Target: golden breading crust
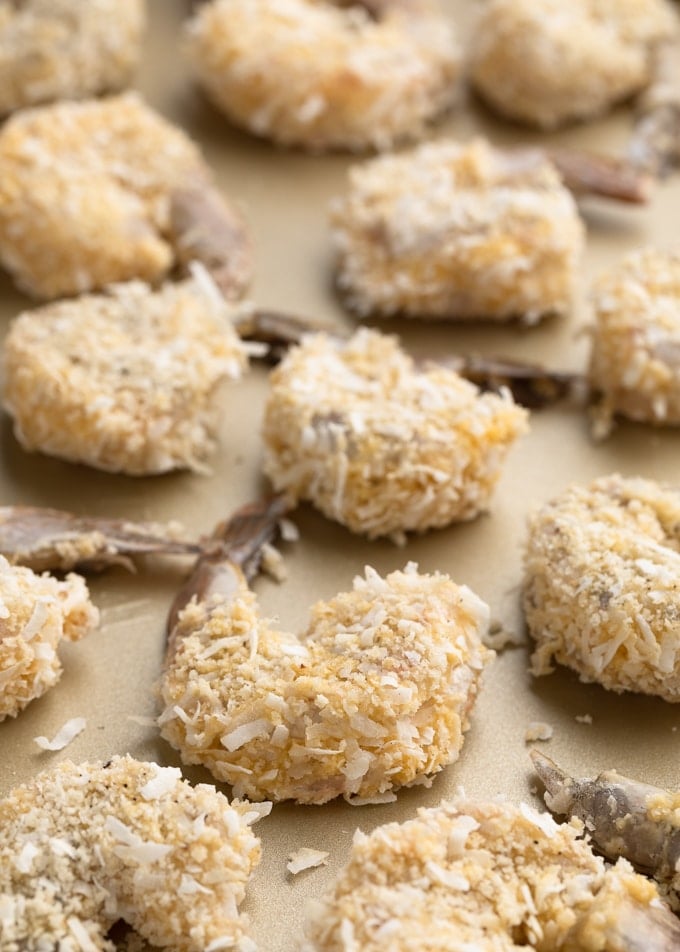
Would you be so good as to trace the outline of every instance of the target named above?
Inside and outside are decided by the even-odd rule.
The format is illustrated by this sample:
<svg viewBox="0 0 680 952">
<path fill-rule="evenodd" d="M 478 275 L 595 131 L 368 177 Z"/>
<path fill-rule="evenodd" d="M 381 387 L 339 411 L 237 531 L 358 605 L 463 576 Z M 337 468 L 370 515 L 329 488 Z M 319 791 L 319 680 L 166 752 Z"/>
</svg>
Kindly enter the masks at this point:
<svg viewBox="0 0 680 952">
<path fill-rule="evenodd" d="M 475 88 L 494 109 L 512 119 L 549 129 L 577 120 L 589 119 L 606 111 L 616 103 L 642 90 L 651 79 L 653 46 L 677 31 L 677 19 L 671 5 L 664 0 L 569 0 L 490 0 L 483 9 L 473 38 L 471 56 L 471 80 Z"/>
<path fill-rule="evenodd" d="M 426 144 L 406 154 L 380 157 L 351 168 L 348 193 L 331 206 L 332 235 L 337 261 L 337 284 L 348 306 L 360 315 L 503 320 L 520 317 L 532 323 L 549 314 L 562 314 L 570 307 L 584 231 L 573 199 L 550 162 L 537 152 L 514 155 L 492 149 L 483 139 L 464 144 L 445 140 Z"/>
<path fill-rule="evenodd" d="M 220 380 L 238 377 L 246 364 L 245 350 L 231 324 L 226 305 L 205 293 L 198 281 L 166 285 L 157 292 L 138 281 L 112 287 L 108 293 L 54 303 L 18 316 L 6 337 L 3 361 L 5 407 L 14 419 L 16 436 L 24 447 L 110 471 L 142 476 L 180 468 L 205 469 L 205 459 L 213 449 L 218 409 L 215 398 Z"/>
<path fill-rule="evenodd" d="M 38 952 L 59 947 L 60 952 L 113 952 L 114 944 L 105 938 L 110 926 L 121 917 L 154 946 L 169 947 L 178 952 L 254 952 L 254 943 L 247 935 L 247 920 L 238 913 L 248 880 L 260 857 L 259 842 L 248 826 L 263 814 L 263 809 L 228 800 L 212 786 L 202 784 L 192 788 L 176 769 L 117 756 L 106 764 L 65 762 L 13 791 L 0 805 L 0 942 L 3 952 Z"/>
<path fill-rule="evenodd" d="M 537 644 L 531 661 L 534 675 L 551 673 L 553 658 L 577 671 L 584 682 L 596 682 L 615 692 L 632 691 L 656 695 L 672 702 L 680 702 L 680 555 L 678 551 L 680 518 L 680 492 L 643 479 L 628 479 L 615 475 L 597 479 L 587 487 L 573 486 L 531 516 L 525 563 L 524 607 L 529 631 Z"/>
<path fill-rule="evenodd" d="M 232 238 L 247 246 L 242 221 L 212 189 L 210 172 L 192 140 L 145 105 L 137 95 L 132 93 L 99 101 L 64 103 L 18 113 L 0 130 L 0 262 L 31 295 L 48 298 L 71 295 L 136 278 L 152 283 L 160 281 L 175 264 L 183 261 L 186 236 L 173 234 L 179 217 L 187 232 L 197 223 L 186 220 L 186 195 L 211 193 L 212 203 L 204 201 L 200 214 L 214 213 L 216 203 L 223 218 L 230 219 Z M 234 297 L 240 293 L 251 275 L 247 247 L 234 249 L 235 267 L 232 277 Z"/>
<path fill-rule="evenodd" d="M 60 679 L 62 666 L 56 650 L 62 639 L 77 641 L 92 631 L 98 624 L 99 614 L 91 602 L 85 581 L 79 575 L 69 574 L 62 582 L 48 575 L 38 575 L 29 569 L 12 566 L 0 555 L 0 721 L 7 717 L 14 717 L 33 700 L 41 696 Z"/>
<path fill-rule="evenodd" d="M 145 14 L 145 0 L 22 0 L 22 3 L 0 3 L 0 115 L 40 103 L 61 99 L 80 98 L 120 89 L 129 83 L 140 56 Z"/>
<path fill-rule="evenodd" d="M 255 597 L 243 579 L 234 597 L 212 596 L 204 602 L 191 601 L 181 615 L 173 636 L 177 646 L 169 660 L 160 686 L 164 709 L 159 719 L 162 736 L 179 750 L 184 763 L 206 765 L 217 778 L 233 785 L 236 795 L 321 804 L 337 796 L 384 799 L 395 788 L 423 781 L 457 759 L 483 668 L 492 655 L 480 641 L 488 625 L 488 607 L 465 586 L 456 586 L 446 575 L 420 575 L 413 564 L 382 578 L 370 568 L 354 581 L 354 589 L 312 607 L 310 623 L 302 639 L 277 630 L 258 616 Z"/>
<path fill-rule="evenodd" d="M 218 0 L 203 4 L 188 27 L 188 50 L 193 70 L 210 97 L 231 120 L 255 133 L 286 145 L 299 145 L 314 151 L 337 148 L 354 150 L 391 148 L 396 141 L 424 136 L 428 123 L 450 107 L 455 98 L 461 59 L 451 29 L 436 0 L 360 0 L 354 5 L 324 0 Z M 375 8 L 375 17 L 367 11 Z"/>
<path fill-rule="evenodd" d="M 558 826 L 548 814 L 539 814 L 530 807 L 459 800 L 431 809 L 419 809 L 417 819 L 379 827 L 367 836 L 357 831 L 348 863 L 329 895 L 309 907 L 304 952 L 411 952 L 426 948 L 468 952 L 510 952 L 522 949 L 553 952 L 564 949 L 592 952 L 608 949 L 648 948 L 644 945 L 608 944 L 623 914 L 639 937 L 638 917 L 652 916 L 659 899 L 656 888 L 623 860 L 609 870 L 584 839 L 581 822 Z"/>
<path fill-rule="evenodd" d="M 594 326 L 589 374 L 591 386 L 602 398 L 596 410 L 596 432 L 605 436 L 611 427 L 612 417 L 617 413 L 638 421 L 662 424 L 680 424 L 680 251 L 666 253 L 646 248 L 626 256 L 619 266 L 603 275 L 595 285 L 593 299 L 596 322 Z"/>
<path fill-rule="evenodd" d="M 513 403 L 509 395 L 484 394 L 452 370 L 432 365 L 419 371 L 393 338 L 362 328 L 346 343 L 321 334 L 307 336 L 272 373 L 263 429 L 265 452 L 263 467 L 276 489 L 310 501 L 329 517 L 368 537 L 389 536 L 401 542 L 406 531 L 422 531 L 473 518 L 486 508 L 510 444 L 527 429 L 527 412 Z"/>
</svg>

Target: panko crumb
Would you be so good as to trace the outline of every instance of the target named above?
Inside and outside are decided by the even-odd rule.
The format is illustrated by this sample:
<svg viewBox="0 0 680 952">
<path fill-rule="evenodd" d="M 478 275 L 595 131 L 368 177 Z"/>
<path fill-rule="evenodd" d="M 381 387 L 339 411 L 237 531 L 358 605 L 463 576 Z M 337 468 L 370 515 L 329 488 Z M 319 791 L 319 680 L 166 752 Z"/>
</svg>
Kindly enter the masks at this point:
<svg viewBox="0 0 680 952">
<path fill-rule="evenodd" d="M 5 115 L 18 109 L 60 99 L 77 99 L 121 89 L 128 85 L 140 57 L 145 16 L 145 0 L 89 0 L 23 0 L 0 4 L 0 115 Z"/>
<path fill-rule="evenodd" d="M 76 765 L 67 761 L 13 791 L 0 805 L 0 899 L 3 952 L 40 952 L 48 935 L 51 947 L 69 952 L 113 949 L 106 936 L 112 924 L 122 917 L 149 944 L 186 952 L 227 949 L 237 952 L 253 952 L 254 944 L 248 935 L 248 922 L 238 911 L 250 874 L 259 861 L 261 847 L 249 827 L 260 815 L 246 803 L 231 803 L 210 785 L 189 786 L 178 769 L 138 762 L 129 757 L 115 757 L 106 764 L 91 763 Z"/>
<path fill-rule="evenodd" d="M 2 363 L 4 374 L 4 405 L 14 420 L 14 433 L 23 447 L 109 471 L 138 475 L 158 474 L 183 467 L 205 472 L 206 460 L 214 449 L 219 413 L 217 390 L 221 380 L 238 378 L 248 363 L 244 350 L 229 318 L 229 307 L 223 300 L 219 308 L 195 279 L 154 290 L 141 282 L 114 285 L 107 294 L 82 296 L 22 313 L 12 324 L 5 341 Z"/>
<path fill-rule="evenodd" d="M 652 79 L 652 56 L 654 45 L 677 32 L 676 14 L 666 0 L 543 0 L 490 0 L 484 5 L 472 38 L 470 78 L 474 87 L 490 105 L 504 116 L 547 129 L 552 129 L 570 122 L 594 118 L 643 89 Z"/>
<path fill-rule="evenodd" d="M 77 641 L 95 629 L 99 622 L 99 612 L 91 602 L 86 584 L 82 577 L 71 573 L 62 581 L 48 575 L 38 575 L 28 568 L 12 566 L 0 555 L 0 721 L 17 715 L 33 700 L 41 696 L 59 680 L 63 669 L 57 650 L 62 640 Z"/>
<path fill-rule="evenodd" d="M 86 717 L 77 717 L 68 720 L 57 732 L 51 741 L 45 736 L 38 736 L 33 739 L 36 745 L 45 751 L 61 751 L 73 741 L 78 735 L 84 731 L 87 725 Z"/>
<path fill-rule="evenodd" d="M 361 327 L 347 342 L 321 334 L 308 335 L 271 374 L 263 428 L 264 451 L 263 468 L 277 490 L 311 502 L 326 516 L 369 538 L 385 536 L 398 540 L 407 532 L 419 532 L 474 518 L 487 507 L 507 453 L 514 441 L 527 430 L 528 413 L 513 402 L 510 394 L 483 393 L 445 366 L 419 369 L 394 338 Z"/>
<path fill-rule="evenodd" d="M 305 870 L 323 865 L 325 865 L 330 854 L 328 851 L 322 851 L 315 849 L 303 847 L 294 852 L 289 858 L 286 868 L 292 875 L 296 875 Z"/>
<path fill-rule="evenodd" d="M 525 558 L 524 608 L 529 632 L 536 643 L 530 668 L 535 676 L 551 673 L 553 659 L 574 669 L 584 682 L 596 682 L 615 692 L 632 691 L 659 696 L 670 702 L 680 702 L 680 634 L 676 620 L 680 587 L 680 554 L 678 550 L 678 526 L 680 522 L 680 491 L 648 480 L 614 475 L 601 477 L 585 488 L 574 484 L 531 516 Z"/>
<path fill-rule="evenodd" d="M 609 942 L 610 934 L 623 915 L 628 931 L 644 949 L 646 916 L 653 917 L 659 895 L 655 886 L 621 859 L 612 869 L 594 854 L 583 836 L 583 826 L 577 819 L 559 827 L 547 813 L 539 813 L 527 806 L 459 800 L 430 809 L 419 809 L 417 819 L 378 827 L 369 835 L 356 832 L 349 861 L 329 893 L 310 905 L 305 928 L 304 952 L 346 952 L 350 949 L 366 952 L 406 952 L 422 948 L 425 935 L 429 949 L 513 949 L 521 947 L 550 950 L 568 947 L 598 949 L 623 947 Z M 578 936 L 587 934 L 592 944 L 582 945 Z"/>
<path fill-rule="evenodd" d="M 526 640 L 523 634 L 507 629 L 501 622 L 492 620 L 488 631 L 483 638 L 484 644 L 498 653 L 508 648 L 518 647 L 526 644 Z"/>
<path fill-rule="evenodd" d="M 332 149 L 390 149 L 398 141 L 423 137 L 430 123 L 455 103 L 462 59 L 449 22 L 437 0 L 365 4 L 376 12 L 374 17 L 358 3 L 352 5 L 324 0 L 215 0 L 202 4 L 187 28 L 187 50 L 194 74 L 213 102 L 230 120 L 257 135 L 287 145 L 297 145 L 315 152 Z"/>
<path fill-rule="evenodd" d="M 644 249 L 627 255 L 619 265 L 599 278 L 592 292 L 595 320 L 592 330 L 592 348 L 588 375 L 591 388 L 600 397 L 593 409 L 594 436 L 602 439 L 611 431 L 614 417 L 618 414 L 636 421 L 662 425 L 680 425 L 680 250 L 665 252 L 652 249 Z"/>
<path fill-rule="evenodd" d="M 160 687 L 163 709 L 158 721 L 162 736 L 179 752 L 184 763 L 205 765 L 218 779 L 233 785 L 234 795 L 320 804 L 337 797 L 392 799 L 394 790 L 436 773 L 459 757 L 484 667 L 493 655 L 480 641 L 488 622 L 488 607 L 469 589 L 440 574 L 421 575 L 413 563 L 383 578 L 371 568 L 354 580 L 353 589 L 312 607 L 310 624 L 302 638 L 273 628 L 270 622 L 260 617 L 255 596 L 242 578 L 239 590 L 186 605 L 173 632 L 174 652 L 167 662 Z"/>
<path fill-rule="evenodd" d="M 571 306 L 584 239 L 584 230 L 573 198 L 551 163 L 537 151 L 514 155 L 491 147 L 485 140 L 476 139 L 466 143 L 444 140 L 425 144 L 407 153 L 379 157 L 351 168 L 348 192 L 331 205 L 331 227 L 337 265 L 337 282 L 347 305 L 361 317 L 401 315 L 414 318 L 507 320 L 518 317 L 531 324 L 550 314 L 565 314 Z"/>
<path fill-rule="evenodd" d="M 554 732 L 553 727 L 549 724 L 545 722 L 534 721 L 530 722 L 525 732 L 525 743 L 540 741 L 548 741 L 552 739 Z"/>
</svg>

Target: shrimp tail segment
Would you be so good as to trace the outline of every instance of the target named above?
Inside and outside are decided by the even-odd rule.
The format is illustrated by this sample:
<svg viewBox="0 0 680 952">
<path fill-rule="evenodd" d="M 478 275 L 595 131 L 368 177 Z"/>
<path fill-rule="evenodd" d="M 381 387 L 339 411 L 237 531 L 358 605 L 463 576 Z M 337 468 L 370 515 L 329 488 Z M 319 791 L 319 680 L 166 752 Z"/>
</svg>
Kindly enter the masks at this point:
<svg viewBox="0 0 680 952">
<path fill-rule="evenodd" d="M 547 156 L 557 170 L 565 186 L 574 194 L 596 196 L 630 204 L 644 204 L 649 201 L 653 185 L 653 178 L 638 166 L 629 161 L 578 150 L 556 148 L 547 150 Z"/>
<path fill-rule="evenodd" d="M 291 508 L 291 502 L 285 494 L 274 494 L 244 506 L 228 519 L 218 524 L 213 532 L 203 545 L 203 550 L 197 561 L 191 576 L 177 594 L 172 604 L 167 620 L 168 643 L 167 658 L 173 657 L 179 639 L 177 622 L 182 611 L 194 597 L 200 603 L 213 595 L 230 596 L 239 590 L 243 577 L 249 582 L 258 574 L 265 547 L 277 537 L 280 521 Z"/>
<path fill-rule="evenodd" d="M 664 177 L 680 164 L 680 39 L 657 45 L 654 55 L 654 78 L 640 100 L 637 120 L 628 148 L 628 158 L 635 167 L 657 177 Z"/>
<path fill-rule="evenodd" d="M 628 860 L 637 868 L 662 882 L 671 882 L 676 874 L 680 858 L 680 828 L 673 818 L 672 798 L 667 792 L 656 787 L 626 778 L 615 771 L 602 772 L 597 778 L 574 779 L 548 757 L 535 749 L 530 754 L 535 769 L 546 788 L 545 802 L 549 809 L 556 814 L 578 817 L 584 822 L 594 843 L 603 855 L 612 860 L 622 857 Z M 677 924 L 676 941 L 680 943 L 680 922 L 674 920 Z"/>
</svg>

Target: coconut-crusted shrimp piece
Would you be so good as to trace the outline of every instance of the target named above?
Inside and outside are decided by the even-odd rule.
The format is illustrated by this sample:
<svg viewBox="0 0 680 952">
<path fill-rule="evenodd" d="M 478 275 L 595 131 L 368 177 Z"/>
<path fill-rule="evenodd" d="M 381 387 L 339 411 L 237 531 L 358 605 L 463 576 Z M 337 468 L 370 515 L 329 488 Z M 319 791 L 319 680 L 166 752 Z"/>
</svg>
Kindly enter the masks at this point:
<svg viewBox="0 0 680 952">
<path fill-rule="evenodd" d="M 618 414 L 640 422 L 680 425 L 680 251 L 663 252 L 652 249 L 644 249 L 627 255 L 618 266 L 600 277 L 593 289 L 594 323 L 589 374 L 591 386 L 600 396 L 595 413 L 596 433 L 606 435 L 611 428 L 613 416 Z"/>
<path fill-rule="evenodd" d="M 641 176 L 612 160 L 567 151 L 548 153 L 537 148 L 503 152 L 478 139 L 466 144 L 446 140 L 422 145 L 409 153 L 379 157 L 351 168 L 348 192 L 331 205 L 332 241 L 335 249 L 338 287 L 348 307 L 360 315 L 503 320 L 520 317 L 532 323 L 550 314 L 564 314 L 570 306 L 585 233 L 573 198 L 567 188 L 644 202 L 648 182 Z"/>
<path fill-rule="evenodd" d="M 401 543 L 405 532 L 426 530 L 473 518 L 487 507 L 510 444 L 527 429 L 527 412 L 515 404 L 508 393 L 482 393 L 452 370 L 434 365 L 419 369 L 393 338 L 362 327 L 346 342 L 321 333 L 305 337 L 272 373 L 263 429 L 265 451 L 263 468 L 275 487 L 297 499 L 309 500 L 328 517 L 372 538 L 386 535 Z"/>
<path fill-rule="evenodd" d="M 587 487 L 573 485 L 530 517 L 526 552 L 523 602 L 528 628 L 536 643 L 531 666 L 535 676 L 551 673 L 553 659 L 575 670 L 584 682 L 596 682 L 615 692 L 632 691 L 659 696 L 670 702 L 680 702 L 680 635 L 677 622 L 680 612 L 680 492 L 649 480 L 613 475 L 597 479 Z"/>
<path fill-rule="evenodd" d="M 27 568 L 12 566 L 0 555 L 0 720 L 18 715 L 31 701 L 40 697 L 60 679 L 63 668 L 57 650 L 62 640 L 76 641 L 90 633 L 98 625 L 99 613 L 91 602 L 85 581 L 79 575 L 69 574 L 62 582 L 47 575 L 38 575 Z"/>
<path fill-rule="evenodd" d="M 124 88 L 129 83 L 140 56 L 145 14 L 145 0 L 97 0 L 85 3 L 80 0 L 4 0 L 0 5 L 0 115 L 5 115 L 17 109 L 59 99 L 81 98 Z"/>
<path fill-rule="evenodd" d="M 98 101 L 58 104 L 21 113 L 11 118 L 0 132 L 0 261 L 23 289 L 34 296 L 50 298 L 77 294 L 136 278 L 155 284 L 190 258 L 202 259 L 227 298 L 240 298 L 251 277 L 252 267 L 250 240 L 241 217 L 215 190 L 211 174 L 196 145 L 185 134 L 150 109 L 135 93 Z"/>
<path fill-rule="evenodd" d="M 680 910 L 680 794 L 627 778 L 614 770 L 605 771 L 594 778 L 574 778 L 543 753 L 533 749 L 530 755 L 537 773 L 546 788 L 545 803 L 553 813 L 570 817 L 575 816 L 584 823 L 596 848 L 612 862 L 622 856 L 639 870 L 657 879 L 675 908 Z"/>
<path fill-rule="evenodd" d="M 421 575 L 414 564 L 383 578 L 370 568 L 354 581 L 353 589 L 312 607 L 310 623 L 302 638 L 276 629 L 259 614 L 256 600 L 239 566 L 250 562 L 254 549 L 242 540 L 255 539 L 259 548 L 262 530 L 281 514 L 276 502 L 242 511 L 217 534 L 223 544 L 217 555 L 200 560 L 194 577 L 173 608 L 168 656 L 160 687 L 163 710 L 159 718 L 162 736 L 179 751 L 184 763 L 205 765 L 218 779 L 231 783 L 237 795 L 320 805 L 338 796 L 380 802 L 394 798 L 393 789 L 427 780 L 458 757 L 483 668 L 493 655 L 480 641 L 488 625 L 488 607 L 468 589 L 439 574 Z"/>
<path fill-rule="evenodd" d="M 328 895 L 311 905 L 306 924 L 304 952 L 345 952 L 348 948 L 371 952 L 412 952 L 421 948 L 500 952 L 525 949 L 547 952 L 670 952 L 679 946 L 680 924 L 662 902 L 654 885 L 634 872 L 624 859 L 611 869 L 594 854 L 583 836 L 583 825 L 577 820 L 559 827 L 548 814 L 540 814 L 525 805 L 476 802 L 461 798 L 430 809 L 420 809 L 414 820 L 380 826 L 368 836 L 357 831 L 348 863 Z"/>
<path fill-rule="evenodd" d="M 568 4 L 552 0 L 490 0 L 483 8 L 472 40 L 470 78 L 475 89 L 494 110 L 511 119 L 550 129 L 578 120 L 587 120 L 606 112 L 618 102 L 637 94 L 650 82 L 653 74 L 652 62 L 655 46 L 678 31 L 678 21 L 672 5 L 663 0 L 573 0 Z"/>
<path fill-rule="evenodd" d="M 152 945 L 187 952 L 232 949 L 236 952 L 254 952 L 255 944 L 248 935 L 248 921 L 238 912 L 249 878 L 260 857 L 260 844 L 249 825 L 267 813 L 265 807 L 230 801 L 206 783 L 192 788 L 176 769 L 136 761 L 129 757 L 115 757 L 106 764 L 64 762 L 14 790 L 0 805 L 0 943 L 4 952 L 38 952 L 59 947 L 60 952 L 113 952 L 114 944 L 105 937 L 111 926 L 121 917 Z"/>
<path fill-rule="evenodd" d="M 183 468 L 205 471 L 205 461 L 214 448 L 218 413 L 217 388 L 222 380 L 238 378 L 247 363 L 246 351 L 229 321 L 229 309 L 220 298 L 207 293 L 199 280 L 165 285 L 158 292 L 139 281 L 113 286 L 106 293 L 57 302 L 23 313 L 12 323 L 5 342 L 2 364 L 4 373 L 4 406 L 14 420 L 14 433 L 23 447 L 109 471 L 141 476 Z"/>
<path fill-rule="evenodd" d="M 423 137 L 429 124 L 454 104 L 461 60 L 451 27 L 436 0 L 231 0 L 215 0 L 202 5 L 188 26 L 188 51 L 194 74 L 209 96 L 230 120 L 256 134 L 286 145 L 297 145 L 313 151 L 333 149 L 389 149 L 399 140 Z"/>
</svg>

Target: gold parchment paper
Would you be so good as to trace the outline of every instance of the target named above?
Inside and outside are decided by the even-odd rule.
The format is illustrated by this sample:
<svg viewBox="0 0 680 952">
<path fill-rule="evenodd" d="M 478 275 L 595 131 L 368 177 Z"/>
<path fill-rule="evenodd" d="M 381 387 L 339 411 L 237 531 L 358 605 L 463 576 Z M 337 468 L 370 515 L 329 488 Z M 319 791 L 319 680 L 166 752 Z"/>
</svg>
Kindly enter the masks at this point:
<svg viewBox="0 0 680 952">
<path fill-rule="evenodd" d="M 324 891 L 347 856 L 354 830 L 412 817 L 418 807 L 434 805 L 463 786 L 469 795 L 527 800 L 537 805 L 524 736 L 530 720 L 546 721 L 555 735 L 543 748 L 567 767 L 585 773 L 614 766 L 648 782 L 677 787 L 680 707 L 642 696 L 610 694 L 564 670 L 536 681 L 529 676 L 527 647 L 504 651 L 487 672 L 460 761 L 439 775 L 431 787 L 401 791 L 395 804 L 355 808 L 341 802 L 319 807 L 276 806 L 271 816 L 256 826 L 265 853 L 245 905 L 262 952 L 292 952 L 298 945 L 305 901 Z M 439 569 L 467 584 L 491 604 L 492 616 L 512 631 L 522 631 L 518 603 L 526 512 L 570 483 L 615 471 L 677 481 L 679 432 L 623 423 L 605 443 L 593 444 L 584 412 L 562 408 L 533 414 L 531 432 L 512 452 L 489 514 L 473 522 L 412 539 L 405 549 L 356 537 L 305 506 L 295 514 L 302 541 L 285 549 L 289 579 L 281 586 L 262 578 L 257 584 L 264 611 L 292 630 L 302 630 L 310 604 L 351 586 L 352 577 L 368 563 L 384 574 L 414 559 L 424 571 Z M 178 53 L 180 24 L 190 5 L 180 0 L 152 0 L 146 55 L 136 83 L 153 105 L 198 140 L 226 193 L 241 202 L 255 236 L 258 269 L 252 295 L 259 305 L 353 326 L 333 294 L 326 211 L 329 200 L 343 190 L 350 156 L 310 156 L 278 149 L 230 128 L 193 87 Z M 80 644 L 61 646 L 66 672 L 58 685 L 14 720 L 0 724 L 0 795 L 62 759 L 104 759 L 118 752 L 179 766 L 177 754 L 158 738 L 157 730 L 130 718 L 155 714 L 153 691 L 163 656 L 165 614 L 182 572 L 176 567 L 156 563 L 132 576 L 119 569 L 91 580 L 92 597 L 102 610 L 102 628 Z M 1 502 L 46 505 L 111 516 L 177 520 L 200 532 L 261 491 L 259 430 L 267 383 L 266 370 L 255 367 L 243 381 L 224 389 L 220 446 L 210 477 L 184 474 L 138 479 L 109 475 L 25 452 L 16 444 L 6 417 L 1 424 Z M 583 368 L 588 350 L 586 291 L 592 276 L 646 242 L 668 247 L 676 237 L 680 212 L 680 175 L 660 186 L 650 207 L 636 210 L 593 201 L 583 205 L 589 231 L 580 301 L 569 319 L 548 321 L 536 328 L 445 325 L 398 321 L 383 324 L 415 354 L 478 351 L 537 360 L 569 369 Z M 546 138 L 494 120 L 474 103 L 464 103 L 433 135 L 467 137 L 479 131 L 500 145 Z M 601 121 L 551 136 L 551 141 L 614 152 L 623 146 L 631 125 L 631 110 L 622 108 Z M 42 753 L 31 740 L 38 734 L 52 735 L 68 718 L 85 715 L 88 727 L 63 753 Z M 303 846 L 331 851 L 328 865 L 291 878 L 285 866 L 289 853 Z M 0 276 L 0 328 L 30 303 Z M 468 0 L 448 0 L 446 5 L 465 41 L 476 5 Z M 193 768 L 184 772 L 192 780 L 211 781 L 207 772 Z M 577 722 L 576 715 L 591 715 L 592 725 Z"/>
</svg>

